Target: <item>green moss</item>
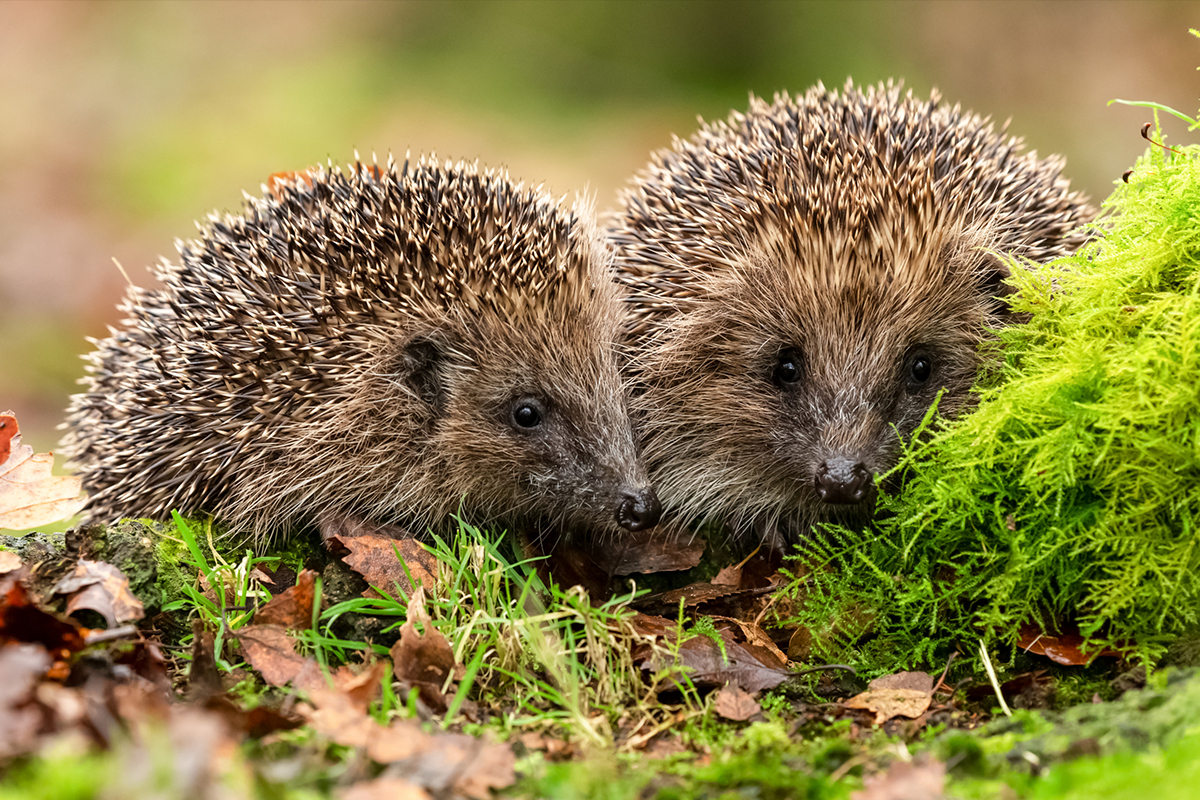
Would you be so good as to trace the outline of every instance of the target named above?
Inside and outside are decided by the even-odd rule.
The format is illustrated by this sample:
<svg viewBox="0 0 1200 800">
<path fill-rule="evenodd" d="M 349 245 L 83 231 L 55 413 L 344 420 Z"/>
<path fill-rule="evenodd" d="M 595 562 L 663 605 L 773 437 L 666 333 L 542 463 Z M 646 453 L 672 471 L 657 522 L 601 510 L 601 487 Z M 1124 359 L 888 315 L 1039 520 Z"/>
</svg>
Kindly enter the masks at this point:
<svg viewBox="0 0 1200 800">
<path fill-rule="evenodd" d="M 900 468 L 906 478 L 903 493 L 881 499 L 883 519 L 868 532 L 834 531 L 808 548 L 800 557 L 811 573 L 803 584 L 800 621 L 817 630 L 836 620 L 869 617 L 875 638 L 850 655 L 879 672 L 913 662 L 938 663 L 955 647 L 968 647 L 975 638 L 1014 644 L 1024 623 L 1047 631 L 1075 622 L 1094 644 L 1133 649 L 1140 660 L 1155 661 L 1174 637 L 1200 625 L 1200 394 L 1200 146 L 1174 152 L 1155 146 L 1139 160 L 1127 184 L 1118 184 L 1092 242 L 1073 257 L 1032 269 L 1015 268 L 1012 283 L 1020 292 L 1012 307 L 1030 320 L 999 332 L 1004 355 L 997 370 L 984 378 L 977 410 L 950 423 L 936 424 L 930 437 L 906 449 Z M 820 643 L 826 656 L 842 655 L 859 637 L 855 632 Z"/>
</svg>

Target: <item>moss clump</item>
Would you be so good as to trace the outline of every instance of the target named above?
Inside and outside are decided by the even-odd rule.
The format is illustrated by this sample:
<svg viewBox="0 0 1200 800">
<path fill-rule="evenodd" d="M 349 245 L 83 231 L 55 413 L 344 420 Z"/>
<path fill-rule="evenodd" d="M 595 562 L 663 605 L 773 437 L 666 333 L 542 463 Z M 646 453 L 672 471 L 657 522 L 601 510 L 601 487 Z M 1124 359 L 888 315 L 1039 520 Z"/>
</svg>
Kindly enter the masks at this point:
<svg viewBox="0 0 1200 800">
<path fill-rule="evenodd" d="M 860 653 L 859 662 L 886 668 L 900 659 L 934 661 L 958 641 L 979 637 L 1014 643 L 1024 623 L 1049 632 L 1072 621 L 1097 645 L 1133 646 L 1143 661 L 1160 657 L 1170 639 L 1200 622 L 1200 273 L 1200 146 L 1173 151 L 1154 145 L 1138 162 L 1127 184 L 1118 183 L 1092 242 L 1076 255 L 1036 269 L 1014 269 L 1015 309 L 1030 321 L 999 332 L 1004 359 L 979 389 L 981 402 L 975 412 L 936 427 L 929 439 L 909 447 L 900 467 L 906 477 L 902 496 L 882 498 L 884 519 L 866 534 L 835 530 L 800 556 L 810 571 L 799 616 L 815 626 L 869 610 L 878 642 Z"/>
</svg>

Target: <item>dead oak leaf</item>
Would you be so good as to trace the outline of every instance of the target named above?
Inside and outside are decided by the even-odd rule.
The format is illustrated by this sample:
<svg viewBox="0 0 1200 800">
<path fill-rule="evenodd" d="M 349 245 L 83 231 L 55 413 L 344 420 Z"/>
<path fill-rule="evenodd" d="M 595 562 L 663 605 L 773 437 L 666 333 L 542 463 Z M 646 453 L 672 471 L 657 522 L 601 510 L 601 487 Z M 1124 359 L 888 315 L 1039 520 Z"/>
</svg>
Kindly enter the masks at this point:
<svg viewBox="0 0 1200 800">
<path fill-rule="evenodd" d="M 909 689 L 927 693 L 932 693 L 934 683 L 932 675 L 922 671 L 904 671 L 880 677 L 870 682 L 868 688 L 872 690 L 895 689 Z"/>
<path fill-rule="evenodd" d="M 768 665 L 783 668 L 787 666 L 788 659 L 766 632 L 756 623 L 730 617 L 714 616 L 710 617 L 715 622 L 725 622 L 736 626 L 748 645 L 766 652 L 770 655 L 761 659 Z"/>
<path fill-rule="evenodd" d="M 306 659 L 295 652 L 295 642 L 289 637 L 285 628 L 277 625 L 251 625 L 234 632 L 248 663 L 261 675 L 266 683 L 273 686 L 282 686 L 293 680 L 299 674 L 306 664 Z"/>
<path fill-rule="evenodd" d="M 1085 651 L 1086 639 L 1076 631 L 1068 631 L 1054 636 L 1029 625 L 1022 627 L 1017 646 L 1026 651 L 1038 655 L 1043 655 L 1055 662 L 1063 665 L 1074 666 L 1088 665 L 1096 658 L 1103 656 L 1120 656 L 1117 652 L 1111 649 Z"/>
<path fill-rule="evenodd" d="M 301 630 L 311 627 L 313 606 L 315 594 L 315 584 L 317 572 L 305 568 L 297 577 L 295 585 L 279 593 L 255 612 L 254 621 L 256 625 L 277 625 L 296 630 Z"/>
<path fill-rule="evenodd" d="M 0 416 L 0 436 L 9 451 L 0 464 L 0 529 L 26 529 L 53 522 L 72 516 L 80 510 L 86 501 L 86 496 L 81 496 L 81 478 L 52 475 L 53 457 L 50 453 L 34 454 L 32 447 L 22 444 L 15 417 L 9 411 Z"/>
<path fill-rule="evenodd" d="M 734 721 L 745 721 L 761 712 L 761 707 L 752 695 L 735 686 L 730 685 L 719 690 L 714 699 L 714 709 L 719 716 Z"/>
<path fill-rule="evenodd" d="M 917 718 L 927 710 L 932 699 L 929 693 L 911 689 L 875 689 L 866 691 L 848 699 L 842 704 L 844 708 L 866 710 L 875 713 L 874 724 L 880 725 L 897 716 Z"/>
<path fill-rule="evenodd" d="M 897 716 L 919 718 L 928 708 L 932 700 L 933 678 L 928 673 L 917 671 L 905 671 L 877 678 L 868 685 L 868 690 L 843 702 L 845 708 L 867 710 L 876 714 L 874 722 L 877 726 Z"/>
<path fill-rule="evenodd" d="M 401 638 L 391 647 L 390 653 L 393 663 L 393 673 L 398 680 L 410 687 L 416 687 L 420 698 L 425 705 L 436 713 L 442 713 L 447 710 L 451 698 L 441 690 L 458 672 L 453 652 L 446 637 L 431 624 L 426 621 L 424 635 L 418 633 L 413 622 L 409 620 L 400 629 Z"/>
<path fill-rule="evenodd" d="M 112 564 L 80 558 L 71 573 L 63 577 L 54 588 L 53 593 L 68 596 L 67 615 L 82 609 L 92 610 L 103 616 L 109 628 L 114 628 L 122 623 L 140 620 L 144 615 L 143 605 L 131 592 L 128 579 L 121 570 Z"/>
<path fill-rule="evenodd" d="M 349 566 L 364 577 L 368 584 L 385 592 L 394 594 L 398 586 L 407 596 L 413 592 L 415 583 L 430 589 L 434 587 L 438 567 L 436 558 L 415 539 L 401 539 L 372 535 L 360 535 L 351 537 L 333 537 L 328 542 L 339 543 L 350 552 L 341 559 Z"/>
<path fill-rule="evenodd" d="M 685 640 L 678 648 L 675 663 L 668 663 L 666 653 L 654 652 L 641 663 L 642 672 L 658 672 L 665 669 L 671 670 L 682 668 L 692 684 L 700 688 L 716 688 L 732 683 L 751 693 L 776 687 L 792 676 L 790 672 L 765 662 L 764 658 L 775 659 L 764 652 L 756 653 L 749 647 L 723 637 L 724 653 L 713 639 L 702 635 Z"/>
</svg>

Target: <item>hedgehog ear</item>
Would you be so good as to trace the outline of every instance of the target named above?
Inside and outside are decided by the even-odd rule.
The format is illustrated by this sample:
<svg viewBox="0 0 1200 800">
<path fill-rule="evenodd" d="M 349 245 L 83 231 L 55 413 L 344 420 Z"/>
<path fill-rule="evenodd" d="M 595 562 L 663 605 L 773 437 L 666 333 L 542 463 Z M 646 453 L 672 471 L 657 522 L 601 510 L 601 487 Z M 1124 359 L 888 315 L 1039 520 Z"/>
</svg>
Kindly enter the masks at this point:
<svg viewBox="0 0 1200 800">
<path fill-rule="evenodd" d="M 1005 281 L 1012 275 L 1008 262 L 994 253 L 984 253 L 984 258 L 978 269 L 980 293 L 984 296 L 992 299 L 989 311 L 998 317 L 1007 321 L 1013 316 L 1007 300 L 1018 291 Z"/>
<path fill-rule="evenodd" d="M 403 346 L 396 365 L 402 379 L 421 401 L 427 403 L 436 415 L 440 415 L 445 408 L 447 397 L 444 375 L 445 351 L 444 344 L 432 336 L 418 335 L 407 341 Z"/>
</svg>

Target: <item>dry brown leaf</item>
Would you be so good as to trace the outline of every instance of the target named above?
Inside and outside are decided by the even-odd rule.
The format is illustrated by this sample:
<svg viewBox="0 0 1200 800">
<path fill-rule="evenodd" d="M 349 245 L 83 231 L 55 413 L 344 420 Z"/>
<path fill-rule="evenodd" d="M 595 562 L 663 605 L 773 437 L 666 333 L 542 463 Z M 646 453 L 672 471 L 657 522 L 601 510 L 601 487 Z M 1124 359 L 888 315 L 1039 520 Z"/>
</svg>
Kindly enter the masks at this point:
<svg viewBox="0 0 1200 800">
<path fill-rule="evenodd" d="M 761 707 L 752 695 L 735 686 L 730 685 L 719 689 L 714 700 L 714 709 L 719 716 L 735 721 L 745 721 L 761 712 Z"/>
<path fill-rule="evenodd" d="M 81 609 L 90 609 L 102 615 L 110 629 L 123 623 L 142 619 L 144 615 L 143 605 L 130 591 L 128 579 L 121 570 L 112 564 L 80 558 L 71 573 L 63 577 L 54 588 L 53 593 L 68 596 L 67 613 L 72 614 Z"/>
<path fill-rule="evenodd" d="M 945 767 L 941 762 L 930 760 L 911 762 L 899 761 L 893 762 L 885 774 L 870 776 L 864 779 L 864 788 L 851 794 L 851 800 L 940 800 L 944 797 Z"/>
<path fill-rule="evenodd" d="M 355 694 L 356 687 L 350 686 L 349 690 L 318 688 L 311 691 L 312 706 L 298 703 L 297 710 L 308 719 L 314 730 L 338 744 L 365 749 L 372 761 L 393 764 L 382 776 L 401 775 L 410 783 L 435 793 L 462 794 L 482 800 L 491 798 L 491 790 L 507 787 L 515 781 L 515 760 L 510 747 L 491 743 L 463 734 L 428 734 L 413 720 L 394 720 L 386 728 L 367 715 L 368 694 Z M 355 679 L 358 688 L 377 687 L 391 664 L 379 660 Z"/>
<path fill-rule="evenodd" d="M 407 596 L 413 592 L 415 583 L 430 589 L 434 587 L 437 568 L 436 558 L 415 539 L 394 539 L 370 534 L 336 539 L 351 552 L 341 560 L 364 577 L 368 584 L 390 594 L 395 594 L 398 586 Z M 412 581 L 405 572 L 406 564 Z"/>
<path fill-rule="evenodd" d="M 429 735 L 424 732 L 416 722 L 409 720 L 398 720 L 393 720 L 386 728 L 379 725 L 379 729 L 372 734 L 367 743 L 367 751 L 370 758 L 379 763 L 389 763 L 406 759 L 425 752 L 429 746 Z"/>
<path fill-rule="evenodd" d="M 26 529 L 58 521 L 73 515 L 82 508 L 87 498 L 81 495 L 81 478 L 52 475 L 53 455 L 48 453 L 34 455 L 32 447 L 22 444 L 16 421 L 10 411 L 0 416 L 0 436 L 10 448 L 6 458 L 0 462 L 0 529 Z"/>
<path fill-rule="evenodd" d="M 0 465 L 4 464 L 8 461 L 10 454 L 12 441 L 19 431 L 17 420 L 10 410 L 0 415 Z"/>
<path fill-rule="evenodd" d="M 393 675 L 409 687 L 417 687 L 420 699 L 434 712 L 441 713 L 447 710 L 452 695 L 443 694 L 442 688 L 457 671 L 453 651 L 444 635 L 426 621 L 424 635 L 418 633 L 413 623 L 409 620 L 400 629 L 401 637 L 389 650 L 393 661 Z"/>
<path fill-rule="evenodd" d="M 716 576 L 712 578 L 711 583 L 715 585 L 728 585 L 740 587 L 742 571 L 740 564 L 727 566 L 721 569 Z"/>
<path fill-rule="evenodd" d="M 1059 664 L 1071 666 L 1080 666 L 1090 664 L 1095 658 L 1103 656 L 1119 656 L 1119 653 L 1111 649 L 1085 651 L 1085 640 L 1076 630 L 1054 635 L 1048 634 L 1033 626 L 1024 626 L 1021 630 L 1017 646 L 1030 653 L 1044 656 Z"/>
<path fill-rule="evenodd" d="M 906 689 L 918 691 L 928 694 L 933 690 L 934 680 L 932 676 L 922 671 L 906 671 L 880 677 L 870 682 L 868 689 L 873 690 L 896 689 Z"/>
<path fill-rule="evenodd" d="M 340 791 L 337 795 L 338 800 L 426 800 L 431 797 L 425 790 L 400 777 L 389 777 L 385 776 L 355 784 L 348 788 Z"/>
<path fill-rule="evenodd" d="M 71 619 L 61 619 L 38 608 L 21 582 L 10 577 L 0 584 L 0 639 L 41 644 L 56 659 L 62 660 L 84 648 L 86 644 L 80 626 Z"/>
<path fill-rule="evenodd" d="M 688 532 L 664 532 L 660 526 L 650 530 L 623 534 L 616 542 L 604 547 L 594 547 L 588 551 L 598 568 L 608 575 L 624 576 L 636 573 L 656 573 L 686 570 L 698 565 L 706 548 L 705 540 Z"/>
<path fill-rule="evenodd" d="M 727 622 L 737 626 L 747 644 L 757 648 L 761 648 L 770 654 L 770 661 L 766 658 L 761 659 L 768 665 L 782 668 L 786 667 L 788 661 L 787 657 L 761 627 L 753 622 L 733 618 L 714 615 L 710 618 L 717 622 Z"/>
<path fill-rule="evenodd" d="M 52 664 L 52 659 L 42 646 L 29 644 L 17 644 L 0 647 L 0 675 L 5 676 L 0 682 L 0 758 L 8 758 L 33 751 L 37 746 L 44 723 L 42 710 L 28 700 L 32 699 L 36 685 Z"/>
<path fill-rule="evenodd" d="M 875 713 L 874 724 L 879 725 L 897 716 L 917 718 L 927 710 L 931 701 L 930 693 L 912 689 L 872 689 L 848 699 L 842 704 L 845 708 L 866 710 Z"/>
<path fill-rule="evenodd" d="M 698 688 L 716 688 L 732 683 L 751 693 L 775 687 L 787 680 L 792 675 L 785 670 L 765 663 L 764 658 L 775 660 L 759 647 L 756 653 L 755 648 L 724 638 L 724 655 L 716 643 L 707 636 L 700 635 L 684 641 L 678 649 L 678 666 L 685 668 L 689 680 Z M 664 668 L 673 668 L 677 665 L 663 662 L 661 654 L 651 653 L 641 660 L 640 666 L 644 672 L 657 672 Z"/>
<path fill-rule="evenodd" d="M 22 561 L 16 552 L 10 550 L 0 551 L 0 575 L 17 570 L 22 566 Z"/>
<path fill-rule="evenodd" d="M 214 636 L 212 632 L 204 629 L 203 622 L 198 618 L 194 618 L 192 625 L 193 635 L 192 658 L 188 676 L 187 697 L 194 701 L 202 701 L 223 693 L 221 673 L 216 663 Z"/>
<path fill-rule="evenodd" d="M 251 625 L 234 632 L 250 665 L 261 674 L 266 683 L 273 686 L 283 686 L 297 677 L 307 660 L 295 652 L 295 644 L 284 627 L 275 625 Z"/>
<path fill-rule="evenodd" d="M 316 571 L 305 569 L 297 577 L 296 584 L 275 596 L 255 612 L 254 621 L 256 625 L 273 624 L 296 630 L 303 630 L 312 626 L 312 611 L 315 594 L 315 582 L 317 575 Z"/>
</svg>

